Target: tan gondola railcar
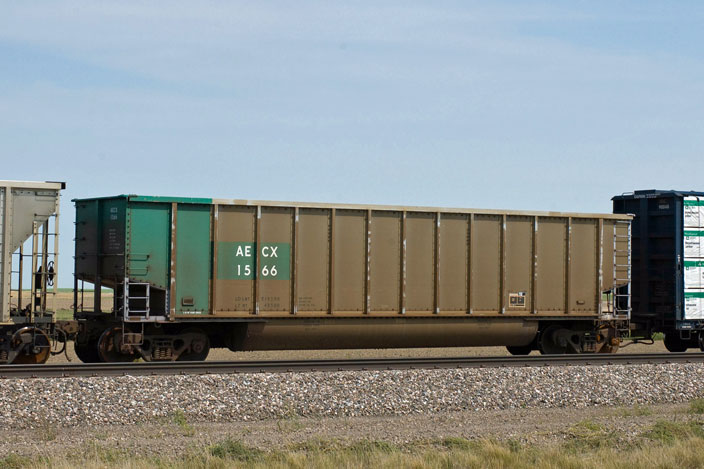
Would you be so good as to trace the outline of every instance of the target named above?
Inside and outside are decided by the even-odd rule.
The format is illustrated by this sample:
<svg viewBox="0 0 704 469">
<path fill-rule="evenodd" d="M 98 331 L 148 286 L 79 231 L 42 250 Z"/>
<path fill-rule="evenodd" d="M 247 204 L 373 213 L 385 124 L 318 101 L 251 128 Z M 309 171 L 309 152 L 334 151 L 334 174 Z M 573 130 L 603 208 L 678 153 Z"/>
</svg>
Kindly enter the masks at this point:
<svg viewBox="0 0 704 469">
<path fill-rule="evenodd" d="M 77 200 L 76 279 L 116 289 L 114 315 L 118 321 L 139 326 L 146 337 L 152 324 L 170 324 L 173 332 L 198 326 L 213 344 L 238 349 L 336 348 L 485 345 L 537 347 L 538 332 L 549 329 L 549 351 L 579 347 L 581 352 L 599 350 L 628 322 L 630 216 L 624 215 L 352 205 L 129 196 Z M 617 292 L 610 302 L 604 299 L 608 292 Z"/>
</svg>

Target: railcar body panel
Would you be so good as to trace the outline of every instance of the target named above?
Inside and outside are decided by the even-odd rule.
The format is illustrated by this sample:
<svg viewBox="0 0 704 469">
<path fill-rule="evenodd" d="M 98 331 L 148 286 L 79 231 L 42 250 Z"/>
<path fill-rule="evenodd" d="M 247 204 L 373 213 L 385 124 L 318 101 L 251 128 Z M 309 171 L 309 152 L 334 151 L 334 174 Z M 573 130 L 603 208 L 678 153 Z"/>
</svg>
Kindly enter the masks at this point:
<svg viewBox="0 0 704 469">
<path fill-rule="evenodd" d="M 124 195 L 110 198 L 76 200 L 76 279 L 115 288 L 115 311 L 122 311 L 125 320 L 163 322 L 206 319 L 248 320 L 273 318 L 440 317 L 602 318 L 610 313 L 602 303 L 602 293 L 628 282 L 621 239 L 627 238 L 630 216 L 623 215 L 318 204 L 154 197 Z"/>
</svg>

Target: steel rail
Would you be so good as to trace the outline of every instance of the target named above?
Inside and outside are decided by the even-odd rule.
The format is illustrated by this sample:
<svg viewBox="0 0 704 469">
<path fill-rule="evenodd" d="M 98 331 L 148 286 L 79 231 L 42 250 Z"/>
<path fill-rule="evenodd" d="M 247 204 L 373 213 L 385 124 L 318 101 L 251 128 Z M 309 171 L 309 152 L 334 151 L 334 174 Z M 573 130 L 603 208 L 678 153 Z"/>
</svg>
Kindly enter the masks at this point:
<svg viewBox="0 0 704 469">
<path fill-rule="evenodd" d="M 355 359 L 341 360 L 335 359 L 307 360 L 246 361 L 178 362 L 149 362 L 80 364 L 8 365 L 0 365 L 0 379 L 21 378 L 87 377 L 190 374 L 201 375 L 268 372 L 272 373 L 295 372 L 365 370 L 441 369 L 456 368 L 476 368 L 521 367 L 622 365 L 685 363 L 704 363 L 704 353 L 659 353 L 657 354 L 605 354 L 583 355 L 548 355 L 515 357 L 509 356 L 471 357 Z"/>
</svg>

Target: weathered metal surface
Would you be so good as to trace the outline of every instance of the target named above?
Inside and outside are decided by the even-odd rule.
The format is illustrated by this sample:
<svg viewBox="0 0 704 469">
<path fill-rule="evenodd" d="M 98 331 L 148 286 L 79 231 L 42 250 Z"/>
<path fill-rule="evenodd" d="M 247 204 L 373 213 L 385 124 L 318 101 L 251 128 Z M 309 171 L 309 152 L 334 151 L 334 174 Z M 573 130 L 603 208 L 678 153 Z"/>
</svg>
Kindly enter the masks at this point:
<svg viewBox="0 0 704 469">
<path fill-rule="evenodd" d="M 124 254 L 131 279 L 151 281 L 159 289 L 175 284 L 166 300 L 175 316 L 243 319 L 309 317 L 432 317 L 484 317 L 597 318 L 601 313 L 601 293 L 614 287 L 615 246 L 613 235 L 619 221 L 631 220 L 627 215 L 559 213 L 282 203 L 214 200 L 212 206 L 203 199 L 122 196 L 76 202 L 79 220 L 94 217 L 98 222 L 104 214 L 94 214 L 88 207 L 97 200 L 102 208 L 117 199 L 126 204 L 127 234 L 131 240 Z M 84 280 L 96 275 L 89 266 L 106 264 L 93 262 L 76 271 Z M 76 246 L 84 252 L 90 236 Z M 136 276 L 138 264 L 147 272 Z M 113 283 L 121 281 L 120 275 L 114 275 Z"/>
<path fill-rule="evenodd" d="M 375 317 L 353 318 L 327 318 L 318 319 L 270 319 L 257 328 L 250 328 L 242 346 L 242 350 L 387 348 L 482 346 L 526 345 L 532 341 L 538 331 L 538 323 L 534 321 L 525 321 L 519 318 L 480 318 L 468 321 L 464 318 L 433 317 L 425 318 L 387 318 Z"/>
<path fill-rule="evenodd" d="M 135 282 L 147 282 L 156 287 L 163 289 L 168 288 L 170 279 L 169 261 L 170 259 L 171 217 L 170 204 L 142 203 L 130 203 L 127 208 L 127 223 L 125 235 L 127 239 L 124 252 L 127 268 L 124 276 L 118 278 L 126 277 Z M 112 233 L 106 232 L 108 237 Z M 101 276 L 106 279 L 106 274 Z"/>
<path fill-rule="evenodd" d="M 176 255 L 176 275 L 175 298 L 176 316 L 208 315 L 210 311 L 210 285 L 212 256 L 210 236 L 211 218 L 210 206 L 206 205 L 181 204 L 178 209 L 177 227 L 175 235 L 177 240 Z"/>
</svg>

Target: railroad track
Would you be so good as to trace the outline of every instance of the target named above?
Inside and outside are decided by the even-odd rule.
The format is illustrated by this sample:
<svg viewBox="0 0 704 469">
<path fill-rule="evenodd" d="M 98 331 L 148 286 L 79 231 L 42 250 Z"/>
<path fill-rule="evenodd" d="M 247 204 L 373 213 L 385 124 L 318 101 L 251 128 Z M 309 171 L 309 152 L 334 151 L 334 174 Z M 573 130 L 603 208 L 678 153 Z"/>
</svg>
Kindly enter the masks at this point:
<svg viewBox="0 0 704 469">
<path fill-rule="evenodd" d="M 460 368 L 527 367 L 563 366 L 574 365 L 586 366 L 603 365 L 689 363 L 704 362 L 704 353 L 663 353 L 659 354 L 614 354 L 592 355 L 548 355 L 517 357 L 462 357 L 440 358 L 406 358 L 346 360 L 251 361 L 175 362 L 144 362 L 124 363 L 17 365 L 0 365 L 0 379 L 21 378 L 75 377 L 85 377 L 194 374 L 198 375 L 273 372 L 293 372 L 367 370 L 437 369 Z"/>
</svg>

